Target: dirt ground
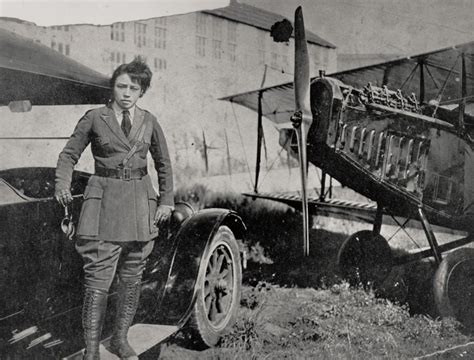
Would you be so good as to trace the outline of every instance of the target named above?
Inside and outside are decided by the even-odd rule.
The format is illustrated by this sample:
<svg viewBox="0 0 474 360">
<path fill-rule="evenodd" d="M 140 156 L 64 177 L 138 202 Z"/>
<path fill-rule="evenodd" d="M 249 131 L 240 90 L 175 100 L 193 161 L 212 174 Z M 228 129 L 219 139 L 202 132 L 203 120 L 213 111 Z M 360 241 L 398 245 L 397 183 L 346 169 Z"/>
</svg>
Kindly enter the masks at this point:
<svg viewBox="0 0 474 360">
<path fill-rule="evenodd" d="M 426 358 L 441 359 L 474 358 L 473 345 L 462 346 L 473 339 L 472 334 L 449 330 L 447 335 L 440 329 L 445 325 L 439 325 L 432 295 L 432 278 L 436 267 L 429 259 L 395 267 L 379 289 L 377 299 L 381 297 L 388 307 L 382 307 L 374 297 L 363 300 L 368 304 L 351 308 L 354 302 L 359 303 L 359 293 L 344 296 L 332 290 L 340 283 L 336 266 L 336 258 L 340 246 L 348 235 L 360 230 L 371 230 L 371 225 L 327 218 L 320 218 L 315 221 L 311 232 L 310 257 L 304 258 L 299 254 L 301 247 L 299 237 L 294 237 L 288 258 L 273 258 L 269 263 L 249 261 L 248 267 L 244 272 L 244 292 L 252 292 L 260 286 L 268 286 L 275 295 L 262 306 L 264 316 L 254 323 L 255 329 L 264 338 L 256 350 L 254 345 L 247 351 L 232 351 L 228 348 L 199 351 L 189 350 L 175 344 L 172 340 L 162 345 L 160 349 L 139 358 L 152 359 L 181 359 L 185 360 L 202 359 L 281 359 L 321 358 L 326 359 L 391 359 Z M 397 225 L 384 225 L 381 232 L 390 242 L 391 247 L 404 251 L 409 251 L 428 246 L 420 228 L 409 228 L 407 233 L 397 230 Z M 437 230 L 437 241 L 443 243 L 460 237 L 464 234 Z M 250 254 L 253 259 L 268 259 L 273 252 L 264 245 Z M 368 345 L 355 345 L 363 333 L 374 334 L 373 344 L 364 350 Z M 296 331 L 295 339 L 302 335 L 319 339 L 296 342 L 287 336 L 289 323 L 292 331 Z M 366 317 L 354 322 L 353 314 L 358 313 L 361 306 L 369 319 L 378 318 L 364 325 L 356 324 L 366 322 Z M 239 311 L 241 321 L 255 320 L 254 316 L 244 305 Z M 314 329 L 321 329 L 326 321 L 333 326 L 325 333 L 316 333 Z M 333 338 L 339 339 L 341 331 L 347 335 L 341 345 L 337 345 Z M 393 308 L 393 304 L 403 304 L 402 316 Z M 301 312 L 306 312 L 309 306 L 315 312 L 301 319 Z M 401 316 L 408 325 L 402 325 L 398 319 L 391 323 L 393 317 Z M 389 319 L 380 320 L 380 314 L 388 314 Z M 405 350 L 394 350 L 393 343 Z M 320 306 L 314 306 L 315 301 L 320 301 Z M 371 355 L 364 355 L 364 351 L 370 351 Z M 285 340 L 275 341 L 275 336 Z M 283 325 L 281 318 L 286 319 Z"/>
</svg>

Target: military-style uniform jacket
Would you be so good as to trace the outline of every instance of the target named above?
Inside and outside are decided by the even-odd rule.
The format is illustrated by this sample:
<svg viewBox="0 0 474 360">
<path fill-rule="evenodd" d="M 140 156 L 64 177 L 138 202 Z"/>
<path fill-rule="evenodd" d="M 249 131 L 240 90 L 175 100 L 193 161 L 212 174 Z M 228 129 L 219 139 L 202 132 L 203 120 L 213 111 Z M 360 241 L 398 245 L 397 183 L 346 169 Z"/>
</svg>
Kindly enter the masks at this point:
<svg viewBox="0 0 474 360">
<path fill-rule="evenodd" d="M 76 234 L 82 238 L 94 240 L 117 241 L 148 241 L 156 237 L 158 231 L 153 224 L 157 205 L 161 204 L 173 206 L 173 180 L 170 160 L 166 142 L 161 128 L 156 119 L 151 113 L 136 107 L 132 126 L 128 139 L 124 134 L 111 107 L 103 107 L 88 111 L 79 121 L 73 133 L 59 157 L 56 170 L 56 190 L 70 189 L 73 169 L 85 148 L 90 143 L 96 167 L 115 169 L 121 166 L 123 160 L 136 141 L 143 123 L 146 127 L 142 141 L 138 143 L 138 150 L 127 163 L 127 167 L 134 169 L 147 167 L 147 154 L 150 150 L 158 174 L 159 196 L 155 192 L 148 174 L 140 179 L 125 180 L 92 175 L 84 192 L 84 200 Z"/>
</svg>

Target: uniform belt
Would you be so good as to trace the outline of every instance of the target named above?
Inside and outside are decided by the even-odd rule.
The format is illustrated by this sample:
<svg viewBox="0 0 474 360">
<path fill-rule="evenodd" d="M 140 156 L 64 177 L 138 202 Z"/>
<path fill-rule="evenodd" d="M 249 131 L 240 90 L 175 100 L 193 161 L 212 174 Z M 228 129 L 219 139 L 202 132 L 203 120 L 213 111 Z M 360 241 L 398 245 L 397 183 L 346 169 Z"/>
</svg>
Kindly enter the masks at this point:
<svg viewBox="0 0 474 360">
<path fill-rule="evenodd" d="M 136 179 L 140 179 L 146 175 L 147 175 L 147 167 L 144 167 L 135 169 L 127 168 L 128 167 L 120 168 L 111 168 L 95 167 L 95 175 L 103 177 L 107 177 L 112 178 L 124 180 L 126 181 Z"/>
</svg>

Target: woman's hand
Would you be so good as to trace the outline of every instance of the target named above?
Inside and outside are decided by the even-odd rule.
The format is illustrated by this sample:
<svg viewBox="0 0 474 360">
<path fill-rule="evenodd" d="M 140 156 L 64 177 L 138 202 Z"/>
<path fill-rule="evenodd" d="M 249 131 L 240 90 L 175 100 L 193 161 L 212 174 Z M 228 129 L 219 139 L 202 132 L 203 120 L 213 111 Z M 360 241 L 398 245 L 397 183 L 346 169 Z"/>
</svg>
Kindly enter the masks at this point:
<svg viewBox="0 0 474 360">
<path fill-rule="evenodd" d="M 168 223 L 170 219 L 173 209 L 173 207 L 168 205 L 159 205 L 156 211 L 154 221 L 154 226 L 159 227 Z"/>
<path fill-rule="evenodd" d="M 71 192 L 69 189 L 64 189 L 60 190 L 56 190 L 55 193 L 55 197 L 58 202 L 64 207 L 72 203 L 73 199 Z"/>
</svg>

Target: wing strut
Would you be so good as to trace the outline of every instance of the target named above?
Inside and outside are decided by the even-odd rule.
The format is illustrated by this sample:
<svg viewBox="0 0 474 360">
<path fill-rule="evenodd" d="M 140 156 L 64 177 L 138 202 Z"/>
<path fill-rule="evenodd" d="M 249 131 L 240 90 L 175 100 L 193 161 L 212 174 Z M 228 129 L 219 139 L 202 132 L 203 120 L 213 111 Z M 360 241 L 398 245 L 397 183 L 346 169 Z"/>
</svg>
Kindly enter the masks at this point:
<svg viewBox="0 0 474 360">
<path fill-rule="evenodd" d="M 461 69 L 461 99 L 459 103 L 459 110 L 458 127 L 458 131 L 462 132 L 464 129 L 464 116 L 466 104 L 467 88 L 466 64 L 465 56 L 465 53 L 463 50 L 461 57 L 462 64 Z"/>
<path fill-rule="evenodd" d="M 208 146 L 206 141 L 204 129 L 202 132 L 202 153 L 205 164 L 206 173 L 210 172 L 209 171 L 208 152 Z"/>
<path fill-rule="evenodd" d="M 256 164 L 255 175 L 254 192 L 258 194 L 258 183 L 260 171 L 261 159 L 261 154 L 263 134 L 262 108 L 262 100 L 263 92 L 261 89 L 258 93 L 258 118 L 257 141 L 257 145 Z"/>
<path fill-rule="evenodd" d="M 422 104 L 423 104 L 425 96 L 425 89 L 424 70 L 424 65 L 425 67 L 424 59 L 420 59 L 418 63 L 420 69 L 420 73 L 419 82 L 420 80 L 419 89 L 419 103 Z"/>
<path fill-rule="evenodd" d="M 230 150 L 227 133 L 225 128 L 224 127 L 224 131 L 226 146 L 226 154 L 228 170 L 229 175 L 232 176 L 232 170 L 231 157 Z"/>
<path fill-rule="evenodd" d="M 254 193 L 258 193 L 258 183 L 260 170 L 261 158 L 261 154 L 262 142 L 264 134 L 263 133 L 262 106 L 263 90 L 259 90 L 258 95 L 258 119 L 257 142 L 256 166 L 255 176 Z M 264 71 L 260 88 L 263 88 L 266 78 L 267 68 L 267 64 L 265 64 Z M 265 148 L 265 155 L 266 153 L 266 146 Z"/>
<path fill-rule="evenodd" d="M 325 199 L 325 194 L 326 188 L 325 190 L 326 178 L 326 173 L 324 170 L 320 170 L 322 171 L 321 175 L 320 188 L 320 198 L 319 196 L 320 201 L 324 201 Z"/>
</svg>

